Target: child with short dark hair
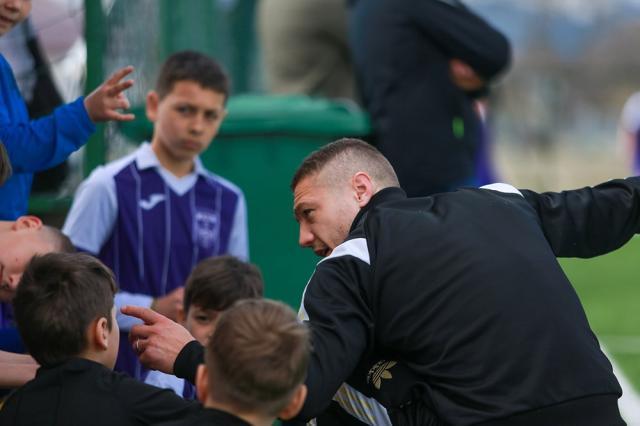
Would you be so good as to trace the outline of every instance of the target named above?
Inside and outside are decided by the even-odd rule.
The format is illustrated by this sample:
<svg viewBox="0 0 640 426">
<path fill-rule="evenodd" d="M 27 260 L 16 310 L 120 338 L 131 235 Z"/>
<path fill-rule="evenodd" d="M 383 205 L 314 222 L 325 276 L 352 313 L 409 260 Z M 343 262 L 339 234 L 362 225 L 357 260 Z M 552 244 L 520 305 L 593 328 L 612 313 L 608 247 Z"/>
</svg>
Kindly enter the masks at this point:
<svg viewBox="0 0 640 426">
<path fill-rule="evenodd" d="M 112 371 L 118 351 L 119 341 L 119 329 L 115 318 L 114 297 L 116 285 L 110 270 L 94 257 L 79 253 L 51 253 L 32 258 L 24 273 L 13 302 L 18 329 L 31 355 L 41 366 L 35 378 L 11 395 L 0 411 L 0 424 L 23 425 L 77 424 L 106 425 L 140 425 L 180 418 L 197 409 L 197 405 L 186 402 L 171 392 L 143 384 L 123 374 Z"/>
<path fill-rule="evenodd" d="M 194 269 L 188 278 L 185 286 L 184 307 L 178 314 L 179 321 L 202 345 L 206 345 L 210 337 L 213 333 L 220 314 L 237 302 L 244 299 L 263 298 L 263 279 L 259 268 L 255 265 L 228 255 L 208 258 L 200 262 Z M 187 399 L 195 398 L 194 388 L 190 383 L 173 375 L 169 375 L 158 371 L 150 371 L 144 382 L 163 388 L 168 388 Z"/>
<path fill-rule="evenodd" d="M 303 405 L 306 395 L 305 377 L 310 355 L 309 332 L 306 325 L 298 321 L 292 309 L 282 303 L 263 299 L 240 301 L 221 314 L 215 331 L 207 345 L 205 358 L 206 364 L 199 367 L 196 380 L 199 398 L 206 408 L 194 415 L 182 420 L 167 424 L 164 426 L 197 425 L 221 425 L 254 426 L 271 425 L 277 417 L 286 420 L 294 417 Z"/>
</svg>

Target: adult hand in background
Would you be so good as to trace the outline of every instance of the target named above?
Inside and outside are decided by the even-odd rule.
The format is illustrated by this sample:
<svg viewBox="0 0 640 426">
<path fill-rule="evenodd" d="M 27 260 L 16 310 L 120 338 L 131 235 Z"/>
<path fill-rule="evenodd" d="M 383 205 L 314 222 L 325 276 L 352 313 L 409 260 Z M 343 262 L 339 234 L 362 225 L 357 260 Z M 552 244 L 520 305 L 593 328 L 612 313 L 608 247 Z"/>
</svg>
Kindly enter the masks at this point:
<svg viewBox="0 0 640 426">
<path fill-rule="evenodd" d="M 485 81 L 466 63 L 458 59 L 451 59 L 449 63 L 450 67 L 450 73 L 452 81 L 461 89 L 465 91 L 475 91 L 484 87 Z"/>
</svg>

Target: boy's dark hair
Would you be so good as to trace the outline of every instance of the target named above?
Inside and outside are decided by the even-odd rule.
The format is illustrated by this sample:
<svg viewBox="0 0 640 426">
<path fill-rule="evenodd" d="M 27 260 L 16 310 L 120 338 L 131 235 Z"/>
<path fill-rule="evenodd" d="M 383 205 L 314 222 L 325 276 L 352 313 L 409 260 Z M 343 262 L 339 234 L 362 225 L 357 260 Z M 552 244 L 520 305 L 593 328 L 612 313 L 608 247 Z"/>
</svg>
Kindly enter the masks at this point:
<svg viewBox="0 0 640 426">
<path fill-rule="evenodd" d="M 157 80 L 155 89 L 161 99 L 171 92 L 175 83 L 181 81 L 192 81 L 197 83 L 203 88 L 212 90 L 224 95 L 225 101 L 228 99 L 230 90 L 230 82 L 228 77 L 219 64 L 212 58 L 204 54 L 194 51 L 179 51 L 169 56 L 162 66 Z"/>
<path fill-rule="evenodd" d="M 0 140 L 0 186 L 2 186 L 6 180 L 10 177 L 12 173 L 12 169 L 10 161 L 6 150 L 4 144 Z"/>
<path fill-rule="evenodd" d="M 305 380 L 310 354 L 310 343 L 308 327 L 299 321 L 293 310 L 282 303 L 263 299 L 250 299 L 241 301 L 222 313 L 215 330 L 207 345 L 205 358 L 209 377 L 209 392 L 214 400 L 230 406 L 237 411 L 255 413 L 275 417 L 288 404 L 296 389 Z"/>
<path fill-rule="evenodd" d="M 96 258 L 82 253 L 50 253 L 40 256 L 36 256 L 29 262 L 18 286 L 13 303 L 15 318 L 19 332 L 29 352 L 38 363 L 44 366 L 49 366 L 61 363 L 81 353 L 87 346 L 86 331 L 94 319 L 106 317 L 109 330 L 112 326 L 111 314 L 116 287 L 112 272 Z"/>
<path fill-rule="evenodd" d="M 203 309 L 209 309 L 217 311 L 222 311 L 227 309 L 237 301 L 242 299 L 259 298 L 263 297 L 263 280 L 261 272 L 256 265 L 242 261 L 232 256 L 226 255 L 224 256 L 212 257 L 205 259 L 198 263 L 189 276 L 185 285 L 184 304 L 185 315 L 189 310 L 190 306 L 194 304 Z"/>
</svg>

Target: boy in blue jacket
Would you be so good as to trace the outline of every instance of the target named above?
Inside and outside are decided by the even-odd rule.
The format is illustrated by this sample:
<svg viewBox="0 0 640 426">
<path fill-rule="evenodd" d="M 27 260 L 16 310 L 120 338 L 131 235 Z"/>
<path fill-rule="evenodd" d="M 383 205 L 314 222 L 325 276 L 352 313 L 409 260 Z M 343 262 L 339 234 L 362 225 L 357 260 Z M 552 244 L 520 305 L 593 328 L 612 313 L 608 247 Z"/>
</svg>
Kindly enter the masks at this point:
<svg viewBox="0 0 640 426">
<path fill-rule="evenodd" d="M 60 163 L 76 150 L 86 143 L 89 137 L 95 130 L 94 123 L 111 120 L 120 121 L 129 121 L 135 117 L 131 114 L 124 114 L 117 110 L 129 108 L 129 103 L 123 92 L 133 85 L 133 80 L 121 80 L 133 71 L 133 66 L 120 69 L 89 95 L 57 108 L 52 114 L 37 120 L 30 120 L 25 103 L 18 89 L 12 70 L 4 57 L 0 53 L 0 139 L 5 147 L 14 173 L 0 188 L 0 220 L 13 220 L 26 213 L 29 195 L 34 172 L 44 170 Z M 32 5 L 31 0 L 0 0 L 0 36 L 3 36 L 28 16 Z"/>
</svg>

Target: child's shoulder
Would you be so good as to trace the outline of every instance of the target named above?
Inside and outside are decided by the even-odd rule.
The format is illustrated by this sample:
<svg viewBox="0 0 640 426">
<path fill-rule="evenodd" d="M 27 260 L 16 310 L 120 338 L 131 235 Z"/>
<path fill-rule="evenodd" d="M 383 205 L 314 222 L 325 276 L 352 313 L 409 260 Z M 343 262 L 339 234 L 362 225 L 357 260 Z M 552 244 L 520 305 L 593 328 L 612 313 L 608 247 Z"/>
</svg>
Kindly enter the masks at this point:
<svg viewBox="0 0 640 426">
<path fill-rule="evenodd" d="M 203 172 L 201 173 L 205 178 L 207 183 L 213 186 L 217 186 L 221 187 L 225 190 L 232 192 L 242 197 L 244 197 L 243 191 L 235 184 L 229 180 L 215 173 L 208 169 L 201 166 L 200 169 Z"/>
<path fill-rule="evenodd" d="M 93 170 L 87 179 L 87 180 L 95 183 L 108 181 L 112 180 L 124 170 L 136 161 L 138 154 L 138 150 L 137 150 L 122 157 L 100 166 Z"/>
</svg>

